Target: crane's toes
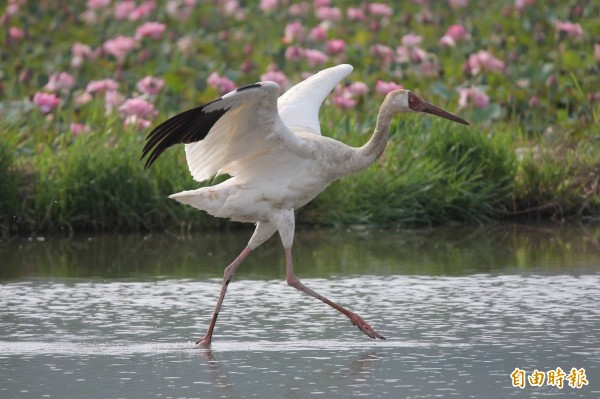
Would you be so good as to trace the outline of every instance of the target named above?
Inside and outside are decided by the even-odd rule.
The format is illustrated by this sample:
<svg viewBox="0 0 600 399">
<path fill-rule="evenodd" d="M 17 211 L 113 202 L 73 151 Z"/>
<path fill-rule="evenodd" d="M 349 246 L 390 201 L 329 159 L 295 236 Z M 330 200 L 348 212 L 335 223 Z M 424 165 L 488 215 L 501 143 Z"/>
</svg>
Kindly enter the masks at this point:
<svg viewBox="0 0 600 399">
<path fill-rule="evenodd" d="M 370 338 L 375 339 L 380 339 L 385 340 L 385 337 L 377 333 L 366 321 L 356 314 L 352 314 L 350 318 L 351 322 L 360 330 L 366 335 Z"/>
</svg>

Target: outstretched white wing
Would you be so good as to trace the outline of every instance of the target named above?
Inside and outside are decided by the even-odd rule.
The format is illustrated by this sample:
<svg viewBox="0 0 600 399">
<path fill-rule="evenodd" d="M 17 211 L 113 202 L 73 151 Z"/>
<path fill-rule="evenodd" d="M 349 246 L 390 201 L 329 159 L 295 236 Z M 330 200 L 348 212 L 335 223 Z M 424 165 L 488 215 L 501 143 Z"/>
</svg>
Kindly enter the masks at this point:
<svg viewBox="0 0 600 399">
<path fill-rule="evenodd" d="M 298 136 L 289 130 L 281 120 L 277 110 L 277 98 L 280 86 L 273 82 L 260 82 L 239 88 L 210 103 L 188 110 L 169 119 L 157 127 L 148 135 L 142 157 L 148 156 L 146 168 L 150 166 L 165 149 L 175 144 L 185 143 L 188 166 L 194 179 L 198 181 L 204 181 L 220 173 L 236 174 L 243 169 L 247 162 L 267 154 L 288 152 L 290 156 L 302 152 L 304 143 Z"/>
<path fill-rule="evenodd" d="M 284 123 L 293 131 L 298 131 L 300 130 L 317 134 L 321 134 L 320 126 L 318 116 L 319 110 L 324 100 L 337 84 L 352 72 L 353 67 L 347 64 L 343 64 L 323 70 L 294 86 L 280 97 L 277 104 L 280 116 Z"/>
</svg>

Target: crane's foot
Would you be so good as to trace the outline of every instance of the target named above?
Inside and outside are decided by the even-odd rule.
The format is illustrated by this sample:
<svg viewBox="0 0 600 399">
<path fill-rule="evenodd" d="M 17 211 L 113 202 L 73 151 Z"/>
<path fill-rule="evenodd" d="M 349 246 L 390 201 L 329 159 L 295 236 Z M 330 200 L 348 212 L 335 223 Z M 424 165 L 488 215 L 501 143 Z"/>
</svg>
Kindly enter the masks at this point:
<svg viewBox="0 0 600 399">
<path fill-rule="evenodd" d="M 199 349 L 201 349 L 210 348 L 211 342 L 211 338 L 210 336 L 206 336 L 196 342 L 195 347 Z"/>
<path fill-rule="evenodd" d="M 366 335 L 370 338 L 375 339 L 380 339 L 385 340 L 385 337 L 377 333 L 366 321 L 356 314 L 352 313 L 349 317 L 353 325 L 354 325 Z"/>
</svg>

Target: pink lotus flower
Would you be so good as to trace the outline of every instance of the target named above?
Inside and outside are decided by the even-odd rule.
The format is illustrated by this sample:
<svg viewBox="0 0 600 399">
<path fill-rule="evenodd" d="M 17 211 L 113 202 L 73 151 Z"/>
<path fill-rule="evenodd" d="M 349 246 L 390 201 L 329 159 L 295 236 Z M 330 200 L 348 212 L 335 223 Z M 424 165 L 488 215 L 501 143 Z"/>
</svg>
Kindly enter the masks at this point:
<svg viewBox="0 0 600 399">
<path fill-rule="evenodd" d="M 327 39 L 327 28 L 323 26 L 318 26 L 310 30 L 309 37 L 309 38 L 314 41 L 323 41 Z"/>
<path fill-rule="evenodd" d="M 118 110 L 120 115 L 125 118 L 133 116 L 143 119 L 150 120 L 157 116 L 158 113 L 155 109 L 153 105 L 145 100 L 140 98 L 131 98 L 126 100 L 123 104 L 119 106 Z"/>
<path fill-rule="evenodd" d="M 331 0 L 313 0 L 314 7 L 317 8 L 328 6 L 331 4 Z"/>
<path fill-rule="evenodd" d="M 347 88 L 347 89 L 351 94 L 361 96 L 367 94 L 369 90 L 367 84 L 363 82 L 352 82 Z"/>
<path fill-rule="evenodd" d="M 411 61 L 419 64 L 426 60 L 430 59 L 431 57 L 426 51 L 421 48 L 417 46 L 416 46 L 409 49 L 410 53 L 410 57 Z"/>
<path fill-rule="evenodd" d="M 458 8 L 464 8 L 468 6 L 469 0 L 448 0 L 449 5 L 453 8 L 457 9 Z"/>
<path fill-rule="evenodd" d="M 9 36 L 11 40 L 17 41 L 23 39 L 25 36 L 25 34 L 23 30 L 17 27 L 10 27 L 9 30 Z"/>
<path fill-rule="evenodd" d="M 36 92 L 33 99 L 34 104 L 45 114 L 49 113 L 55 109 L 60 103 L 60 98 L 53 93 Z"/>
<path fill-rule="evenodd" d="M 355 107 L 357 105 L 357 101 L 353 97 L 351 92 L 344 88 L 337 87 L 334 92 L 332 97 L 332 101 L 335 106 L 339 108 L 347 109 Z"/>
<path fill-rule="evenodd" d="M 469 38 L 469 33 L 465 27 L 461 25 L 457 24 L 450 26 L 446 32 L 446 35 L 450 36 L 455 42 L 458 42 Z"/>
<path fill-rule="evenodd" d="M 401 63 L 406 63 L 411 62 L 419 64 L 426 60 L 430 59 L 435 57 L 429 54 L 421 48 L 417 46 L 410 47 L 404 46 L 399 46 L 396 50 L 396 62 Z"/>
<path fill-rule="evenodd" d="M 144 129 L 149 128 L 151 125 L 151 121 L 139 117 L 135 115 L 125 117 L 124 126 L 127 127 L 133 126 L 141 130 Z"/>
<path fill-rule="evenodd" d="M 240 71 L 244 73 L 245 74 L 247 74 L 254 70 L 256 68 L 256 64 L 252 61 L 253 60 L 247 59 L 240 65 Z"/>
<path fill-rule="evenodd" d="M 357 8 L 349 7 L 346 12 L 348 19 L 352 21 L 363 22 L 367 19 L 364 12 L 362 8 Z"/>
<path fill-rule="evenodd" d="M 120 1 L 115 4 L 114 13 L 115 19 L 119 20 L 123 20 L 128 19 L 129 15 L 135 10 L 136 6 L 135 1 L 131 0 L 123 0 L 125 1 Z"/>
<path fill-rule="evenodd" d="M 394 52 L 392 48 L 388 46 L 381 44 L 373 44 L 370 49 L 370 54 L 375 56 L 384 63 L 391 63 L 394 59 Z"/>
<path fill-rule="evenodd" d="M 560 22 L 562 21 L 556 21 L 556 27 L 559 32 L 564 32 L 567 36 L 572 37 L 578 39 L 583 39 L 583 30 L 580 24 L 573 23 L 569 21 Z"/>
<path fill-rule="evenodd" d="M 223 11 L 225 15 L 230 16 L 234 18 L 238 21 L 244 19 L 245 11 L 243 7 L 241 7 L 238 0 L 225 0 L 217 2 L 222 6 Z"/>
<path fill-rule="evenodd" d="M 115 19 L 120 20 L 124 20 L 137 21 L 144 18 L 148 17 L 156 7 L 156 0 L 149 0 L 142 2 L 138 7 L 135 1 L 131 0 L 125 0 L 115 3 L 114 13 Z"/>
<path fill-rule="evenodd" d="M 288 44 L 293 42 L 297 40 L 301 42 L 302 35 L 304 31 L 304 28 L 302 24 L 299 20 L 296 20 L 287 24 L 284 30 L 284 36 L 282 40 L 283 42 Z"/>
<path fill-rule="evenodd" d="M 345 44 L 344 40 L 339 39 L 335 39 L 333 40 L 329 40 L 326 44 L 326 48 L 328 53 L 333 54 L 339 54 L 344 52 L 345 48 Z"/>
<path fill-rule="evenodd" d="M 108 40 L 103 44 L 103 48 L 105 52 L 115 57 L 120 64 L 123 63 L 128 53 L 132 50 L 137 46 L 137 42 L 134 38 L 122 36 L 115 37 L 117 38 Z"/>
<path fill-rule="evenodd" d="M 357 105 L 357 101 L 351 97 L 341 94 L 337 94 L 339 95 L 334 94 L 332 97 L 332 101 L 334 105 L 335 106 L 339 108 L 348 109 L 353 108 Z"/>
<path fill-rule="evenodd" d="M 535 2 L 535 0 L 515 0 L 515 8 L 519 11 L 521 11 L 527 7 L 533 5 Z"/>
<path fill-rule="evenodd" d="M 423 61 L 419 63 L 419 70 L 422 75 L 429 77 L 439 77 L 441 69 L 437 58 L 433 57 L 426 57 Z"/>
<path fill-rule="evenodd" d="M 404 46 L 400 46 L 396 48 L 396 56 L 395 58 L 397 63 L 407 63 L 409 62 L 411 58 L 410 54 L 412 54 L 410 50 Z M 391 56 L 393 60 L 393 52 Z"/>
<path fill-rule="evenodd" d="M 84 93 L 80 93 L 74 96 L 73 101 L 75 106 L 78 107 L 82 106 L 88 103 L 93 100 L 93 98 L 92 94 L 86 91 L 82 92 Z"/>
<path fill-rule="evenodd" d="M 454 47 L 456 46 L 456 42 L 455 41 L 452 37 L 448 35 L 445 35 L 441 37 L 439 41 L 439 45 L 442 47 Z"/>
<path fill-rule="evenodd" d="M 136 21 L 145 18 L 149 17 L 156 7 L 156 0 L 147 0 L 142 3 L 134 9 L 128 17 L 129 21 Z"/>
<path fill-rule="evenodd" d="M 105 107 L 107 115 L 111 114 L 114 108 L 119 106 L 125 101 L 125 97 L 115 90 L 106 90 L 105 93 Z"/>
<path fill-rule="evenodd" d="M 96 11 L 91 9 L 86 10 L 80 14 L 79 19 L 81 20 L 88 25 L 93 25 L 98 23 L 98 15 Z"/>
<path fill-rule="evenodd" d="M 503 72 L 505 68 L 504 62 L 494 57 L 488 52 L 482 50 L 475 54 L 470 55 L 465 65 L 465 70 L 472 75 L 477 75 L 483 71 L 498 72 Z"/>
<path fill-rule="evenodd" d="M 380 80 L 379 79 L 376 83 L 376 91 L 380 94 L 385 95 L 394 90 L 401 89 L 403 89 L 403 86 L 398 84 L 394 82 L 387 82 Z"/>
<path fill-rule="evenodd" d="M 217 72 L 213 72 L 208 76 L 207 80 L 207 84 L 212 87 L 217 88 L 221 94 L 228 93 L 236 88 L 235 83 L 226 77 L 221 77 Z"/>
<path fill-rule="evenodd" d="M 285 59 L 291 61 L 297 62 L 303 59 L 303 49 L 293 46 L 291 46 L 287 48 L 284 54 Z"/>
<path fill-rule="evenodd" d="M 600 44 L 595 44 L 594 47 L 594 52 L 595 58 L 597 62 L 600 62 Z"/>
<path fill-rule="evenodd" d="M 21 6 L 22 6 L 26 3 L 24 1 L 14 0 L 9 0 L 6 8 L 5 17 L 8 19 L 13 16 L 17 14 L 20 10 Z"/>
<path fill-rule="evenodd" d="M 305 80 L 309 78 L 314 75 L 314 73 L 306 71 L 304 71 L 300 73 L 300 78 L 303 80 Z"/>
<path fill-rule="evenodd" d="M 376 16 L 385 17 L 390 17 L 393 15 L 393 11 L 391 7 L 389 5 L 382 3 L 369 3 L 367 6 L 367 10 L 369 14 Z"/>
<path fill-rule="evenodd" d="M 408 47 L 414 47 L 419 45 L 422 40 L 421 36 L 414 34 L 411 33 L 404 35 L 401 40 L 403 46 Z"/>
<path fill-rule="evenodd" d="M 190 36 L 183 36 L 177 40 L 176 45 L 179 50 L 180 51 L 184 54 L 188 56 L 192 55 L 194 50 L 194 39 Z"/>
<path fill-rule="evenodd" d="M 166 25 L 158 22 L 146 22 L 136 29 L 135 39 L 139 40 L 145 37 L 151 38 L 155 40 L 160 40 L 164 34 L 166 30 Z"/>
<path fill-rule="evenodd" d="M 96 10 L 108 7 L 110 5 L 111 1 L 112 0 L 88 0 L 87 3 L 87 8 L 91 10 Z"/>
<path fill-rule="evenodd" d="M 305 49 L 303 52 L 303 56 L 307 61 L 310 66 L 313 67 L 327 63 L 328 57 L 326 54 L 319 50 L 311 49 Z"/>
<path fill-rule="evenodd" d="M 318 19 L 322 21 L 337 21 L 341 19 L 342 14 L 340 9 L 336 7 L 330 7 L 324 6 L 316 9 L 315 14 Z"/>
<path fill-rule="evenodd" d="M 460 41 L 465 40 L 470 38 L 469 34 L 465 27 L 461 25 L 451 25 L 448 29 L 444 36 L 440 39 L 439 44 L 443 47 L 455 47 L 456 43 Z"/>
<path fill-rule="evenodd" d="M 59 73 L 51 75 L 48 82 L 44 87 L 45 90 L 52 92 L 59 92 L 57 91 L 67 92 L 75 86 L 75 79 L 71 75 L 66 72 L 59 72 Z"/>
<path fill-rule="evenodd" d="M 261 81 L 272 81 L 278 84 L 282 90 L 286 90 L 289 84 L 289 80 L 284 73 L 277 69 L 277 67 L 273 65 L 268 67 L 268 71 L 260 76 Z"/>
<path fill-rule="evenodd" d="M 151 95 L 156 95 L 161 91 L 164 86 L 164 81 L 163 79 L 150 76 L 147 76 L 142 79 L 138 81 L 136 86 L 140 92 Z"/>
<path fill-rule="evenodd" d="M 261 0 L 260 3 L 259 8 L 263 11 L 273 11 L 277 9 L 279 5 L 279 0 Z"/>
<path fill-rule="evenodd" d="M 91 81 L 87 84 L 86 88 L 86 92 L 91 93 L 109 91 L 117 91 L 119 84 L 115 81 L 111 79 L 102 79 L 104 80 Z"/>
<path fill-rule="evenodd" d="M 489 102 L 489 97 L 482 91 L 475 87 L 468 88 L 463 88 L 459 89 L 459 99 L 458 103 L 459 105 L 458 109 L 460 110 L 473 106 L 476 108 L 484 108 L 488 106 Z"/>
<path fill-rule="evenodd" d="M 300 2 L 302 3 L 291 4 L 288 9 L 288 14 L 291 16 L 302 17 L 307 16 L 310 10 L 310 4 L 306 2 Z"/>
<path fill-rule="evenodd" d="M 540 105 L 540 101 L 538 97 L 537 96 L 533 96 L 529 99 L 528 103 L 530 107 L 534 108 L 539 106 Z"/>
<path fill-rule="evenodd" d="M 70 130 L 73 136 L 77 137 L 78 136 L 82 133 L 87 133 L 91 131 L 91 130 L 90 126 L 80 123 L 71 123 L 70 126 Z"/>
<path fill-rule="evenodd" d="M 184 21 L 188 19 L 191 13 L 196 5 L 196 0 L 168 0 L 165 8 L 168 15 L 173 19 L 180 21 Z"/>
<path fill-rule="evenodd" d="M 83 44 L 79 42 L 77 42 L 72 45 L 71 52 L 72 56 L 88 57 L 93 56 L 93 52 L 90 46 Z"/>
<path fill-rule="evenodd" d="M 91 59 L 95 58 L 96 54 L 92 50 L 90 46 L 77 42 L 72 46 L 71 51 L 72 58 L 71 61 L 71 68 L 77 68 L 81 66 L 86 58 Z"/>
</svg>

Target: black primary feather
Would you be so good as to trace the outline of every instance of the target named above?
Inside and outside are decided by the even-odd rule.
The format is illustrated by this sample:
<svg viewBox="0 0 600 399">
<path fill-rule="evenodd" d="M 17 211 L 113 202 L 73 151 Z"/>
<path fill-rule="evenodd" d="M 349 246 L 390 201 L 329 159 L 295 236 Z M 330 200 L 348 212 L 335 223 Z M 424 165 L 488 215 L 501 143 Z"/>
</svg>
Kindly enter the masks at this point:
<svg viewBox="0 0 600 399">
<path fill-rule="evenodd" d="M 251 84 L 240 87 L 235 90 L 238 92 L 240 92 L 245 90 L 254 88 L 261 87 L 261 83 L 253 83 L 255 84 Z"/>
<path fill-rule="evenodd" d="M 208 134 L 216 122 L 226 113 L 228 109 L 218 109 L 206 113 L 205 108 L 209 105 L 222 100 L 218 99 L 209 103 L 188 110 L 176 115 L 162 123 L 149 133 L 146 139 L 146 143 L 142 151 L 142 159 L 148 155 L 144 169 L 149 168 L 164 151 L 169 147 L 176 144 L 187 144 L 203 140 Z"/>
</svg>

